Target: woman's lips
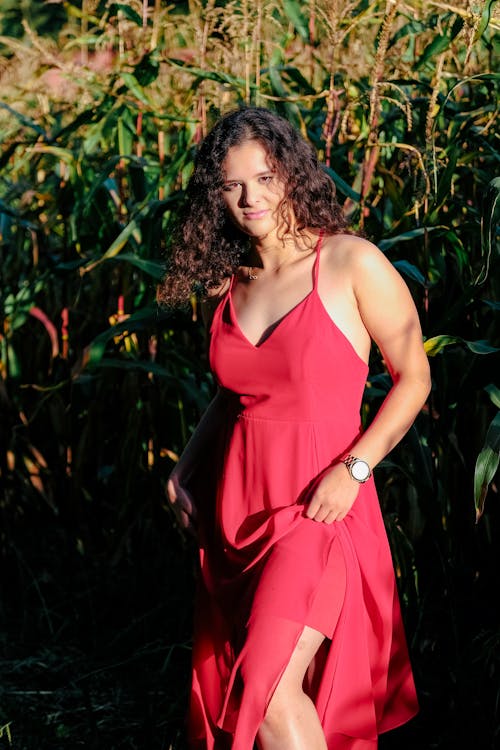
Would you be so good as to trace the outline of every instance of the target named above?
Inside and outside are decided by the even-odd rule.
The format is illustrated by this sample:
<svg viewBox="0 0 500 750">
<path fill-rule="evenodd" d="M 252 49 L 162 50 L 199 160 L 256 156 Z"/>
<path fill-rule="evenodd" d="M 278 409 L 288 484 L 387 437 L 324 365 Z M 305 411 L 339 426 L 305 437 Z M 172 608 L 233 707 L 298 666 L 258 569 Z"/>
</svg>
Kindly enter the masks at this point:
<svg viewBox="0 0 500 750">
<path fill-rule="evenodd" d="M 245 219 L 259 219 L 264 217 L 268 213 L 268 209 L 264 209 L 264 210 L 249 212 L 244 212 L 243 216 L 244 214 Z"/>
</svg>

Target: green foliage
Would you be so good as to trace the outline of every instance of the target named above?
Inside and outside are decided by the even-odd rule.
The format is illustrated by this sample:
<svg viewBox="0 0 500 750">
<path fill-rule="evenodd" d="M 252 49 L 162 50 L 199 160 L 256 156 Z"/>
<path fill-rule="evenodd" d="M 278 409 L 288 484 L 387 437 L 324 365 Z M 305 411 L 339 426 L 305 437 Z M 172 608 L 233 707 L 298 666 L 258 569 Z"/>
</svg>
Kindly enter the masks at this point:
<svg viewBox="0 0 500 750">
<path fill-rule="evenodd" d="M 36 33 L 56 36 L 67 19 L 66 13 L 63 7 L 54 3 L 50 4 L 41 0 L 3 0 L 1 9 L 0 22 L 0 34 L 21 39 L 25 34 L 24 24 L 28 24 Z"/>
<path fill-rule="evenodd" d="M 243 102 L 270 106 L 291 120 L 318 149 L 351 222 L 376 242 L 407 280 L 419 310 L 433 373 L 433 391 L 427 407 L 403 441 L 378 470 L 378 482 L 410 632 L 417 675 L 424 697 L 423 732 L 435 705 L 441 714 L 441 730 L 432 747 L 445 747 L 470 733 L 470 746 L 485 748 L 497 739 L 498 703 L 486 696 L 493 683 L 479 677 L 487 668 L 494 679 L 499 663 L 488 653 L 499 620 L 492 589 L 499 545 L 497 486 L 499 398 L 493 375 L 498 365 L 498 241 L 499 197 L 497 121 L 499 77 L 491 63 L 498 18 L 493 2 L 441 6 L 422 0 L 410 12 L 400 3 L 260 0 L 253 2 L 99 2 L 49 4 L 58 21 L 47 28 L 45 3 L 4 4 L 1 12 L 0 207 L 0 479 L 2 483 L 0 553 L 13 582 L 5 588 L 3 618 L 27 640 L 53 639 L 62 631 L 73 644 L 84 627 L 96 639 L 101 628 L 110 645 L 120 624 L 111 613 L 114 605 L 132 624 L 121 636 L 120 647 L 139 653 L 145 636 L 138 624 L 146 611 L 147 636 L 161 632 L 168 654 L 187 649 L 193 553 L 177 531 L 162 498 L 166 477 L 212 393 L 195 301 L 188 311 L 160 311 L 154 301 L 172 221 L 190 174 L 196 145 L 219 114 Z M 379 354 L 374 353 L 363 418 L 369 422 L 390 384 Z M 182 704 L 162 694 L 172 743 L 181 724 Z M 163 680 L 185 681 L 186 664 L 165 656 Z M 154 597 L 174 603 L 159 614 L 142 589 L 149 578 L 155 578 Z M 453 729 L 452 716 L 475 715 L 481 730 Z M 61 743 L 68 730 L 65 717 L 50 727 Z M 127 586 L 115 582 L 130 581 L 136 600 L 127 599 Z"/>
</svg>

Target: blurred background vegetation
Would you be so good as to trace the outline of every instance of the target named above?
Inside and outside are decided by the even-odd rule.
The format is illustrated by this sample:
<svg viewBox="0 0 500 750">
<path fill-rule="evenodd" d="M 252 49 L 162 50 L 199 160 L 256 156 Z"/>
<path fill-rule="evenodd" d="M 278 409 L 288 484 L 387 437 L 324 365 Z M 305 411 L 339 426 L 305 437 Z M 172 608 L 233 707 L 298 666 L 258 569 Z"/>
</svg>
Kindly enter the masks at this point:
<svg viewBox="0 0 500 750">
<path fill-rule="evenodd" d="M 289 119 L 313 143 L 334 180 L 347 216 L 385 252 L 409 284 L 420 314 L 433 374 L 433 393 L 411 432 L 377 471 L 377 480 L 393 552 L 422 709 L 416 721 L 381 740 L 381 748 L 492 748 L 500 746 L 500 511 L 496 481 L 500 435 L 498 288 L 499 157 L 498 152 L 498 9 L 492 0 L 389 2 L 374 0 L 184 0 L 79 1 L 4 0 L 0 4 L 0 563 L 0 748 L 184 749 L 184 715 L 189 676 L 190 620 L 196 565 L 195 547 L 178 531 L 164 498 L 165 479 L 213 391 L 195 300 L 188 310 L 159 310 L 154 301 L 172 221 L 190 173 L 196 146 L 218 115 L 244 102 L 270 107 Z M 362 418 L 370 421 L 390 383 L 376 351 Z"/>
</svg>

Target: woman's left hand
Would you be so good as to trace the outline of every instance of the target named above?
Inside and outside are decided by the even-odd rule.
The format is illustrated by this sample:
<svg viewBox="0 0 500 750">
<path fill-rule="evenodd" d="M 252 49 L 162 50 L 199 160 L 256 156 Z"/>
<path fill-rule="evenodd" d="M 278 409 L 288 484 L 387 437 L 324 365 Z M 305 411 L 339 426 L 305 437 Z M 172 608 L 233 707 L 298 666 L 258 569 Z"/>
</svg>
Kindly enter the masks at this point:
<svg viewBox="0 0 500 750">
<path fill-rule="evenodd" d="M 351 509 L 359 492 L 360 484 L 350 477 L 348 470 L 344 464 L 338 463 L 325 472 L 315 489 L 305 515 L 312 520 L 329 524 L 335 521 L 342 521 Z"/>
</svg>

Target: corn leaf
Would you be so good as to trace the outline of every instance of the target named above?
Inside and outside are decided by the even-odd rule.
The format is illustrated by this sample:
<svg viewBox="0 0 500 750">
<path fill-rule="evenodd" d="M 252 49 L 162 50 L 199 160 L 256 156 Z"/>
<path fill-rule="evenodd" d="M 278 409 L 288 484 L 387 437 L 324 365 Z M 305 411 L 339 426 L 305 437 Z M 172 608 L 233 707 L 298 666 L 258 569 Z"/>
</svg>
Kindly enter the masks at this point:
<svg viewBox="0 0 500 750">
<path fill-rule="evenodd" d="M 132 73 L 122 72 L 121 77 L 129 92 L 140 102 L 149 108 L 153 108 L 154 105 L 136 78 Z"/>
<path fill-rule="evenodd" d="M 398 269 L 401 273 L 416 281 L 423 286 L 426 286 L 427 283 L 425 278 L 421 271 L 413 264 L 405 260 L 398 261 L 393 262 L 394 267 Z"/>
<path fill-rule="evenodd" d="M 285 14 L 295 30 L 306 43 L 309 41 L 309 34 L 308 25 L 299 4 L 296 0 L 283 0 L 283 9 Z"/>
<path fill-rule="evenodd" d="M 149 305 L 132 314 L 124 320 L 112 326 L 96 336 L 90 344 L 87 351 L 87 362 L 90 367 L 100 362 L 104 355 L 108 342 L 115 337 L 127 332 L 133 332 L 146 330 L 153 325 L 156 325 L 168 316 L 168 313 L 159 310 L 157 306 Z"/>
<path fill-rule="evenodd" d="M 113 259 L 116 261 L 126 262 L 138 268 L 154 278 L 154 279 L 159 280 L 165 275 L 165 267 L 162 263 L 142 258 L 130 253 L 121 253 Z"/>
<path fill-rule="evenodd" d="M 495 237 L 500 219 L 500 177 L 495 177 L 489 182 L 484 199 L 484 203 L 482 225 L 482 248 L 484 253 L 489 256 L 493 249 L 495 242 Z"/>
<path fill-rule="evenodd" d="M 410 241 L 417 238 L 422 237 L 429 233 L 439 231 L 441 232 L 448 229 L 444 226 L 434 226 L 432 227 L 419 227 L 400 234 L 393 237 L 387 238 L 379 242 L 378 245 L 379 249 L 384 252 L 398 243 L 403 242 Z"/>
<path fill-rule="evenodd" d="M 111 244 L 100 258 L 89 261 L 85 266 L 85 270 L 88 271 L 93 270 L 96 266 L 104 261 L 116 257 L 127 244 L 134 233 L 139 231 L 139 238 L 140 236 L 140 229 L 137 219 L 132 219 L 124 228 Z"/>
<path fill-rule="evenodd" d="M 30 118 L 24 115 L 13 108 L 4 102 L 0 101 L 0 108 L 4 109 L 14 116 L 21 124 L 33 130 L 46 141 L 50 140 L 48 133 L 40 126 Z"/>
<path fill-rule="evenodd" d="M 108 11 L 111 16 L 115 16 L 121 13 L 123 17 L 129 20 L 142 27 L 143 22 L 141 16 L 132 8 L 128 4 L 122 3 L 111 3 Z"/>
<path fill-rule="evenodd" d="M 440 335 L 427 339 L 424 343 L 424 348 L 428 356 L 434 356 L 442 352 L 445 347 L 455 344 L 463 344 L 471 351 L 476 354 L 491 354 L 500 351 L 499 347 L 494 347 L 485 340 L 469 341 L 457 336 Z"/>
<path fill-rule="evenodd" d="M 334 170 L 330 167 L 323 165 L 323 168 L 326 172 L 330 176 L 341 193 L 355 202 L 359 203 L 361 199 L 361 195 L 353 188 Z"/>
<path fill-rule="evenodd" d="M 452 42 L 457 36 L 463 28 L 464 22 L 463 18 L 457 18 L 454 22 L 449 32 L 435 37 L 427 46 L 424 50 L 416 65 L 417 69 L 421 68 L 435 57 L 444 52 L 449 48 Z"/>
<path fill-rule="evenodd" d="M 486 392 L 488 393 L 493 404 L 500 410 L 500 388 L 494 384 L 490 384 L 485 387 Z"/>
<path fill-rule="evenodd" d="M 487 432 L 484 445 L 478 456 L 475 467 L 474 478 L 474 496 L 476 511 L 476 521 L 478 521 L 483 513 L 486 496 L 490 485 L 498 469 L 500 458 L 500 412 L 498 412 L 492 421 Z"/>
<path fill-rule="evenodd" d="M 497 0 L 487 0 L 483 9 L 481 20 L 478 26 L 474 36 L 474 42 L 477 42 L 482 36 L 488 27 L 491 19 L 493 10 Z"/>
</svg>

